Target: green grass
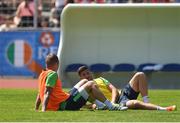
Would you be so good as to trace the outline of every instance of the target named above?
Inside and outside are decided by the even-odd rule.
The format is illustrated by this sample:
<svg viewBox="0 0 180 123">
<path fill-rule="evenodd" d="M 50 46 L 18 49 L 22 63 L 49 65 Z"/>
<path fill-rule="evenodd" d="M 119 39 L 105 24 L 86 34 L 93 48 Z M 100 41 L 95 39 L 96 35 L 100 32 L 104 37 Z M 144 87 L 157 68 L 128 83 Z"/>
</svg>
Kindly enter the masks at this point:
<svg viewBox="0 0 180 123">
<path fill-rule="evenodd" d="M 80 110 L 82 111 L 73 111 L 43 112 L 35 112 L 34 109 L 34 104 L 36 96 L 37 91 L 35 90 L 20 90 L 12 89 L 14 90 L 6 89 L 0 89 L 0 122 L 14 122 L 27 121 L 31 122 L 35 121 L 50 122 L 54 121 L 55 122 L 65 122 L 63 121 L 69 122 L 73 121 L 92 122 L 180 122 L 180 112 L 179 110 L 171 112 L 163 111 L 159 111 L 139 110 L 117 111 L 92 111 L 85 109 Z M 159 104 L 162 106 L 166 106 L 170 105 L 175 104 L 178 106 L 180 105 L 180 91 L 178 90 L 150 90 L 149 93 L 150 98 L 151 102 L 156 103 L 154 104 Z"/>
</svg>

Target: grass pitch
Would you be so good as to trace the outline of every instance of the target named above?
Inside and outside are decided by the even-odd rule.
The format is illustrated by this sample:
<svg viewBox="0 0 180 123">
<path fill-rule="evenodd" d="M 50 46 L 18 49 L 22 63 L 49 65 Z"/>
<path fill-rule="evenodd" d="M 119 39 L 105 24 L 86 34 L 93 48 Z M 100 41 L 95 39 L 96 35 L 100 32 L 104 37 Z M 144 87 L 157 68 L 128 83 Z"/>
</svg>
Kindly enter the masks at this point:
<svg viewBox="0 0 180 123">
<path fill-rule="evenodd" d="M 79 111 L 63 111 L 51 112 L 53 111 L 45 112 L 35 112 L 34 109 L 34 104 L 36 97 L 37 90 L 29 90 L 7 89 L 0 89 L 0 122 L 27 122 L 25 121 L 32 122 L 36 121 L 39 122 L 93 122 L 180 122 L 180 112 L 179 110 L 171 112 L 164 111 L 160 111 L 138 110 L 116 111 L 107 111 L 109 110 L 101 111 L 91 111 L 87 109 L 83 109 Z M 158 104 L 162 106 L 166 106 L 174 104 L 178 106 L 180 105 L 180 90 L 151 90 L 149 91 L 150 101 L 153 103 Z"/>
</svg>

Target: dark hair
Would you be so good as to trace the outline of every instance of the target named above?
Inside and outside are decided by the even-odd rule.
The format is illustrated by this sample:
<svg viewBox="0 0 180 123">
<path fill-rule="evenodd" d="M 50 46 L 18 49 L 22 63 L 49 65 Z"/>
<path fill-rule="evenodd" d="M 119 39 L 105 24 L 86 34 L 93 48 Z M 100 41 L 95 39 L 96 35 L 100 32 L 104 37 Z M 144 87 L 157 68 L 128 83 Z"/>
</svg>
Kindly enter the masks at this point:
<svg viewBox="0 0 180 123">
<path fill-rule="evenodd" d="M 83 71 L 88 70 L 88 67 L 86 66 L 81 66 L 80 68 L 79 66 L 77 73 L 78 71 L 78 75 L 80 75 Z"/>
<path fill-rule="evenodd" d="M 58 65 L 59 63 L 58 57 L 54 54 L 50 53 L 51 54 L 48 54 L 46 58 L 46 62 L 47 68 L 57 63 Z"/>
<path fill-rule="evenodd" d="M 67 3 L 75 3 L 74 0 L 67 0 Z"/>
</svg>

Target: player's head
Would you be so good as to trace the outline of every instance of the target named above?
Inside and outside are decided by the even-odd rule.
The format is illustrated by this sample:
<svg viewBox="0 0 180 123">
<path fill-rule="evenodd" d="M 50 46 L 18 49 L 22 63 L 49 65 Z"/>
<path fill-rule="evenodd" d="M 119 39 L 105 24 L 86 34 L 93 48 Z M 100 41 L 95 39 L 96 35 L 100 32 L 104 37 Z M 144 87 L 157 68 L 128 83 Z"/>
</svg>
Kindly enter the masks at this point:
<svg viewBox="0 0 180 123">
<path fill-rule="evenodd" d="M 46 60 L 46 68 L 49 69 L 56 71 L 57 71 L 59 65 L 59 61 L 57 56 L 54 54 L 51 53 L 47 55 Z"/>
<path fill-rule="evenodd" d="M 82 67 L 79 67 L 78 72 L 77 70 L 79 77 L 80 75 L 80 79 L 84 79 L 91 80 L 93 79 L 93 77 L 91 73 L 88 68 L 89 67 L 84 66 L 80 66 Z"/>
</svg>

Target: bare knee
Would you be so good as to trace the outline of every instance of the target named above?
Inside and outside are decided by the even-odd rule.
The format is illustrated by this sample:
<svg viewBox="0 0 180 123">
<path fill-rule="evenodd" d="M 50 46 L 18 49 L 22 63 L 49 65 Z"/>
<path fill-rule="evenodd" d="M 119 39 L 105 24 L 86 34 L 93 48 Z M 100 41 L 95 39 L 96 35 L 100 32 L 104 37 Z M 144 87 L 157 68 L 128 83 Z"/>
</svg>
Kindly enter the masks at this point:
<svg viewBox="0 0 180 123">
<path fill-rule="evenodd" d="M 83 79 L 80 81 L 79 82 L 83 83 L 87 83 L 89 81 L 87 79 Z"/>
<path fill-rule="evenodd" d="M 91 87 L 93 85 L 93 81 L 90 81 L 86 82 L 86 87 Z"/>
<path fill-rule="evenodd" d="M 126 105 L 128 108 L 134 109 L 138 109 L 140 106 L 140 102 L 137 100 L 131 100 L 127 102 Z"/>
<path fill-rule="evenodd" d="M 141 78 L 141 77 L 145 77 L 145 74 L 142 72 L 137 72 L 135 75 L 136 77 Z"/>
<path fill-rule="evenodd" d="M 86 90 L 91 91 L 94 87 L 95 89 L 96 85 L 94 81 L 89 81 L 87 82 L 86 82 L 85 86 Z"/>
<path fill-rule="evenodd" d="M 144 82 L 145 78 L 144 80 L 145 74 L 142 72 L 137 72 L 130 81 L 130 84 L 133 89 L 137 92 L 141 91 L 140 90 L 139 87 L 139 83 L 142 82 Z"/>
<path fill-rule="evenodd" d="M 82 79 L 84 80 L 79 81 L 75 86 L 78 88 L 82 86 L 83 85 L 89 81 L 86 79 Z"/>
<path fill-rule="evenodd" d="M 142 72 L 137 72 L 135 75 L 135 80 L 137 80 L 137 82 L 144 82 L 146 79 L 146 75 Z"/>
</svg>

